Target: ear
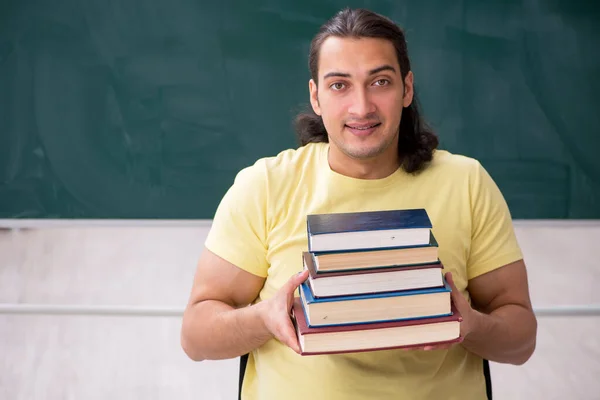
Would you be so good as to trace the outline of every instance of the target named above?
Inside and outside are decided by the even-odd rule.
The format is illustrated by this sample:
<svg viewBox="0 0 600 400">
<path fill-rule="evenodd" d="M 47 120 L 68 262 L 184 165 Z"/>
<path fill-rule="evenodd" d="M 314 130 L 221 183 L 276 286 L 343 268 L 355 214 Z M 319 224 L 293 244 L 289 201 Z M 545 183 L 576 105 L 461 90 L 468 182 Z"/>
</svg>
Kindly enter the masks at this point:
<svg viewBox="0 0 600 400">
<path fill-rule="evenodd" d="M 406 76 L 404 80 L 404 85 L 403 106 L 404 108 L 408 107 L 412 103 L 414 92 L 414 77 L 412 71 L 409 71 Z"/>
<path fill-rule="evenodd" d="M 321 116 L 321 111 L 318 99 L 318 90 L 317 85 L 312 78 L 311 80 L 310 78 L 309 84 L 310 100 L 313 110 L 317 115 Z"/>
</svg>

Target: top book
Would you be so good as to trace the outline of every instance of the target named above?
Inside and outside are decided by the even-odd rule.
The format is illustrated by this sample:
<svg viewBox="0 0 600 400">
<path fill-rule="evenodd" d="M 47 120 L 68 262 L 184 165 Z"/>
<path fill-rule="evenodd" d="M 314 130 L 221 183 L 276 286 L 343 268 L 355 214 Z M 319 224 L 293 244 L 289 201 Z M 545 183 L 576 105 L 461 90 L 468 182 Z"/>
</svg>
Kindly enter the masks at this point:
<svg viewBox="0 0 600 400">
<path fill-rule="evenodd" d="M 313 214 L 307 215 L 308 246 L 310 252 L 342 251 L 360 249 L 404 247 L 405 246 L 424 246 L 429 244 L 432 224 L 425 209 L 403 209 L 399 210 L 373 211 L 348 213 Z"/>
</svg>

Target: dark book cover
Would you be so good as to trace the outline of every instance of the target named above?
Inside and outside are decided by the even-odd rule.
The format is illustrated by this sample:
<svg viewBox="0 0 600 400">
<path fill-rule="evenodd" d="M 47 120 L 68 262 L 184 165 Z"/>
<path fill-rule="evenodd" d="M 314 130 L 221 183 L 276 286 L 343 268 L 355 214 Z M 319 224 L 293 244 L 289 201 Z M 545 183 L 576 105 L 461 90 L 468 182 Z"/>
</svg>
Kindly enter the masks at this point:
<svg viewBox="0 0 600 400">
<path fill-rule="evenodd" d="M 310 235 L 328 234 L 333 233 L 400 229 L 423 228 L 432 228 L 432 224 L 425 209 L 403 209 L 399 210 L 390 210 L 347 213 L 313 214 L 307 215 L 307 228 Z"/>
</svg>

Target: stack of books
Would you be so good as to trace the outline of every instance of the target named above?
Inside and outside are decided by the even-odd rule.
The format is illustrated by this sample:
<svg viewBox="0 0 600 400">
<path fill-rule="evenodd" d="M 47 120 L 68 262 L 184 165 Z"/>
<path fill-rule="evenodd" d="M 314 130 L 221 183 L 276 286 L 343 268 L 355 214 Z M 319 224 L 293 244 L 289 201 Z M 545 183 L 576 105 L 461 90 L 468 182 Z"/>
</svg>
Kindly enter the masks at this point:
<svg viewBox="0 0 600 400">
<path fill-rule="evenodd" d="M 443 277 L 443 266 L 438 256 L 438 245 L 432 231 L 432 225 L 425 209 L 412 209 L 351 213 L 307 215 L 308 251 L 302 254 L 303 265 L 309 272 L 309 277 L 299 288 L 300 297 L 295 298 L 292 310 L 302 355 L 345 353 L 411 347 L 456 342 L 460 340 L 460 323 L 462 319 L 452 303 L 449 288 Z"/>
</svg>

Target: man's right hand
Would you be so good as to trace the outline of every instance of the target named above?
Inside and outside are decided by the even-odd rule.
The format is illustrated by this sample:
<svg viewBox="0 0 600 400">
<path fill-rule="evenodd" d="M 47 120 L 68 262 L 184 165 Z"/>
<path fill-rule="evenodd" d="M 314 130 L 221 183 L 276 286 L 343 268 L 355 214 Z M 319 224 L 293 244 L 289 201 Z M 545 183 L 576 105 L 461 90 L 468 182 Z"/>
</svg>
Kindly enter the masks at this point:
<svg viewBox="0 0 600 400">
<path fill-rule="evenodd" d="M 261 316 L 266 329 L 278 340 L 292 349 L 297 353 L 300 353 L 300 348 L 291 318 L 291 311 L 294 299 L 294 291 L 308 278 L 308 270 L 303 271 L 291 277 L 285 285 L 281 287 L 273 297 L 257 304 L 261 309 Z"/>
</svg>

